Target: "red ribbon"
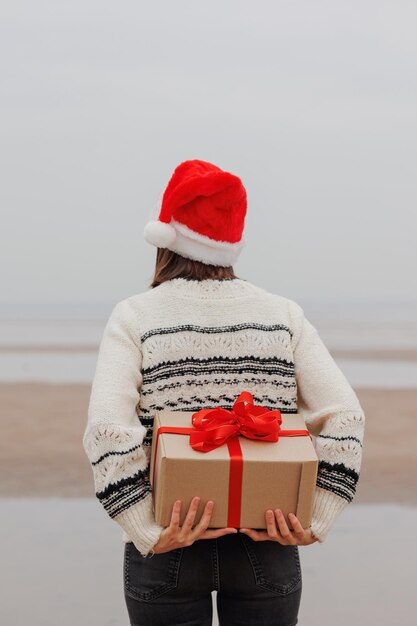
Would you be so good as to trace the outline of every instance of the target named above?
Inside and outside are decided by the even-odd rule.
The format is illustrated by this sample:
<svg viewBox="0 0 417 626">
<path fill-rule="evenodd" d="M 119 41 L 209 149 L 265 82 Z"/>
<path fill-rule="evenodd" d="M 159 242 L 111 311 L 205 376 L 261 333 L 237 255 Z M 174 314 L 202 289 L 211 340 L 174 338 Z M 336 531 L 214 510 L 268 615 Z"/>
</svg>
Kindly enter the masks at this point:
<svg viewBox="0 0 417 626">
<path fill-rule="evenodd" d="M 194 451 L 207 452 L 227 443 L 231 462 L 230 466 L 228 496 L 228 527 L 240 527 L 240 518 L 242 491 L 243 457 L 238 435 L 259 441 L 278 441 L 280 436 L 311 436 L 308 430 L 285 430 L 281 429 L 282 418 L 280 410 L 270 410 L 264 407 L 254 405 L 252 394 L 248 391 L 242 391 L 234 403 L 231 411 L 221 408 L 203 409 L 192 414 L 192 422 L 193 428 L 162 426 L 158 428 L 155 445 L 152 486 L 154 486 L 157 447 L 160 433 L 190 434 L 189 442 Z"/>
</svg>

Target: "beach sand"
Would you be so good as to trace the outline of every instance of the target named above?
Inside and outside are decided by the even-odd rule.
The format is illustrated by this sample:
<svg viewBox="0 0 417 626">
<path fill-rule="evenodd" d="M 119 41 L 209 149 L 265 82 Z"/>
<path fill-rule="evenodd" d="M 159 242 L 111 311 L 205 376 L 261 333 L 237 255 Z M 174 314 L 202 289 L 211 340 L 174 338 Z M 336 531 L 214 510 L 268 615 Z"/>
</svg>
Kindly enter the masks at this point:
<svg viewBox="0 0 417 626">
<path fill-rule="evenodd" d="M 0 497 L 19 496 L 23 497 L 38 496 L 82 497 L 94 495 L 91 469 L 82 445 L 82 438 L 86 424 L 90 385 L 75 384 L 0 383 L 0 404 L 2 408 L 2 436 L 0 446 Z M 415 452 L 415 444 L 417 433 L 417 389 L 390 390 L 358 389 L 356 392 L 366 415 L 366 423 L 361 474 L 355 499 L 357 503 L 389 502 L 407 504 L 417 504 L 417 491 L 415 487 L 415 477 L 417 473 L 417 456 Z"/>
</svg>

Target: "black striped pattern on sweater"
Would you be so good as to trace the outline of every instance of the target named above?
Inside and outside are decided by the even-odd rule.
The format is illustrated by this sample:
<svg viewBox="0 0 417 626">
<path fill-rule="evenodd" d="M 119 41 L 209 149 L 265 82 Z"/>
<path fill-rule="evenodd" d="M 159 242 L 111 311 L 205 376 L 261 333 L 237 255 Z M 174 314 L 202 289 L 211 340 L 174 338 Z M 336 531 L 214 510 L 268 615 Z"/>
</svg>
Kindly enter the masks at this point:
<svg viewBox="0 0 417 626">
<path fill-rule="evenodd" d="M 180 402 L 176 401 L 170 401 L 166 400 L 163 404 L 159 405 L 156 403 L 150 405 L 150 408 L 141 408 L 138 416 L 141 422 L 145 424 L 153 422 L 153 414 L 157 411 L 162 411 L 167 409 L 175 411 L 182 411 L 195 412 L 202 409 L 215 408 L 223 408 L 231 410 L 236 397 L 225 403 L 218 402 L 219 396 L 210 401 L 210 396 L 206 396 L 205 399 L 193 396 L 191 399 L 195 404 L 184 399 Z M 297 408 L 293 407 L 293 402 L 278 398 L 276 402 L 270 402 L 260 401 L 254 398 L 256 404 L 261 405 L 270 410 L 275 410 L 279 409 L 282 413 L 297 413 Z"/>
<path fill-rule="evenodd" d="M 259 377 L 241 378 L 216 378 L 208 380 L 207 378 L 194 379 L 192 382 L 193 387 L 204 387 L 208 384 L 215 385 L 222 385 L 227 384 L 228 386 L 235 385 L 242 387 L 248 384 L 255 385 L 274 384 L 273 380 Z M 184 382 L 180 380 L 176 380 L 159 386 L 154 388 L 147 388 L 143 387 L 141 390 L 141 396 L 143 397 L 155 394 L 159 394 L 169 390 L 177 389 L 180 390 L 184 388 Z M 293 388 L 295 391 L 297 386 L 295 380 L 280 380 L 276 385 L 288 389 Z M 280 397 L 272 399 L 262 396 L 262 400 L 266 400 L 274 405 L 279 398 Z M 255 402 L 260 402 L 261 398 L 253 394 Z M 217 394 L 215 398 L 220 398 Z"/>
<path fill-rule="evenodd" d="M 152 490 L 149 478 L 149 467 L 145 470 L 140 470 L 131 476 L 114 483 L 110 483 L 104 490 L 95 494 L 111 518 L 113 518 L 125 510 L 141 500 L 153 491 Z"/>
<path fill-rule="evenodd" d="M 283 324 L 271 324 L 269 325 L 257 323 L 241 323 L 241 324 L 217 326 L 214 327 L 189 324 L 170 327 L 162 327 L 150 330 L 141 335 L 141 342 L 144 343 L 149 337 L 166 334 L 191 331 L 207 334 L 231 332 L 236 332 L 242 330 L 251 329 L 264 331 L 268 332 L 272 331 L 283 330 L 287 332 L 292 339 L 293 332 L 289 327 Z"/>
<path fill-rule="evenodd" d="M 118 455 L 125 455 L 129 454 L 137 449 L 138 449 L 142 446 L 139 444 L 125 451 L 111 451 L 106 453 L 101 456 L 95 461 L 91 461 L 91 465 L 93 466 L 97 465 L 103 460 L 108 457 Z"/>
<path fill-rule="evenodd" d="M 317 486 L 321 487 L 328 490 L 345 499 L 349 502 L 353 499 L 356 490 L 356 486 L 359 478 L 359 473 L 341 463 L 337 463 L 333 464 L 325 461 L 319 460 L 318 467 L 317 482 Z"/>
<path fill-rule="evenodd" d="M 182 376 L 187 375 L 198 376 L 217 373 L 252 373 L 256 374 L 261 373 L 272 376 L 277 375 L 294 378 L 295 374 L 294 369 L 294 363 L 285 359 L 277 357 L 258 357 L 254 356 L 236 357 L 215 356 L 210 358 L 202 359 L 194 357 L 190 357 L 173 361 L 164 361 L 148 368 L 142 369 L 143 385 L 150 384 L 162 380 L 170 379 L 176 376 Z"/>
<path fill-rule="evenodd" d="M 356 442 L 363 448 L 362 443 L 360 439 L 356 437 L 352 436 L 338 436 L 322 435 L 320 434 L 315 437 L 317 438 L 330 439 L 338 441 L 342 441 L 349 440 Z"/>
</svg>

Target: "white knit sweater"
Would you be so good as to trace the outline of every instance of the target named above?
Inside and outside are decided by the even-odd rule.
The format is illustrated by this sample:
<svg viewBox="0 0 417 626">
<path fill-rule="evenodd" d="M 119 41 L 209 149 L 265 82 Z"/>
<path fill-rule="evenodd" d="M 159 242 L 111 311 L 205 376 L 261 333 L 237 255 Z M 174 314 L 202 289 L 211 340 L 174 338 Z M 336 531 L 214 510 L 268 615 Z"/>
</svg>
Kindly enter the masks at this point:
<svg viewBox="0 0 417 626">
<path fill-rule="evenodd" d="M 295 301 L 269 292 L 243 279 L 207 279 L 201 281 L 175 278 L 147 291 L 127 297 L 114 306 L 103 333 L 92 387 L 83 444 L 93 471 L 95 494 L 108 514 L 123 530 L 123 541 L 132 541 L 144 557 L 151 554 L 163 528 L 155 522 L 149 473 L 154 411 L 164 409 L 190 411 L 220 406 L 230 410 L 241 390 L 250 390 L 256 404 L 287 413 L 301 413 L 313 438 L 319 463 L 311 530 L 321 543 L 342 509 L 354 498 L 361 463 L 365 416 L 356 394 L 301 308 Z"/>
</svg>

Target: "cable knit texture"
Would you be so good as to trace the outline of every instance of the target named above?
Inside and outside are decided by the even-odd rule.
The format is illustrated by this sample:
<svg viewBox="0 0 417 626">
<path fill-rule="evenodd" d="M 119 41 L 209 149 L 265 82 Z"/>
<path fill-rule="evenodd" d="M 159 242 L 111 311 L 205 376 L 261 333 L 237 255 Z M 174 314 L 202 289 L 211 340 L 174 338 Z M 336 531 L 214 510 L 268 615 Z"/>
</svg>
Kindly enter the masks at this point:
<svg viewBox="0 0 417 626">
<path fill-rule="evenodd" d="M 206 279 L 201 281 L 175 278 L 147 291 L 127 297 L 114 306 L 103 332 L 92 386 L 83 445 L 92 468 L 96 496 L 108 514 L 123 530 L 123 541 L 132 541 L 143 556 L 150 556 L 163 528 L 155 522 L 149 474 L 154 412 L 163 409 L 194 412 L 203 408 L 223 407 L 230 410 L 238 394 L 245 389 L 252 393 L 255 403 L 287 413 L 301 413 L 312 436 L 319 460 L 311 530 L 320 542 L 324 541 L 331 527 L 343 509 L 354 497 L 360 472 L 365 415 L 354 391 L 299 304 L 292 300 L 272 293 L 243 279 Z"/>
</svg>

